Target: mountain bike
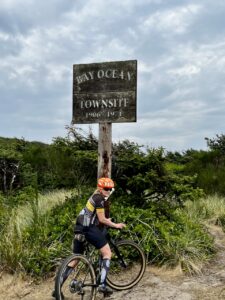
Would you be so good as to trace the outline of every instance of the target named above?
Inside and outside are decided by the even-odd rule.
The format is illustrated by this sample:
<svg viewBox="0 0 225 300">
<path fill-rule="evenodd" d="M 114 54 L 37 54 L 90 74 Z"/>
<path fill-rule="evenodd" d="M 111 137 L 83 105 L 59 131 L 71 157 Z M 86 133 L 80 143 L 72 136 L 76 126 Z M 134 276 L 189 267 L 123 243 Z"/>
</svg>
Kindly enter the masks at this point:
<svg viewBox="0 0 225 300">
<path fill-rule="evenodd" d="M 58 270 L 55 282 L 55 286 L 56 300 L 76 300 L 80 299 L 85 300 L 94 300 L 96 295 L 97 289 L 100 283 L 101 265 L 102 260 L 101 255 L 96 253 L 97 250 L 85 240 L 85 250 L 84 255 L 74 254 L 65 259 Z M 108 231 L 107 237 L 112 253 L 110 268 L 107 278 L 107 282 L 108 286 L 115 290 L 119 291 L 129 289 L 138 283 L 144 274 L 146 266 L 146 258 L 144 253 L 138 244 L 131 240 L 116 240 L 110 236 Z M 72 266 L 71 263 L 75 266 L 64 282 L 62 278 L 65 271 L 68 265 Z"/>
</svg>

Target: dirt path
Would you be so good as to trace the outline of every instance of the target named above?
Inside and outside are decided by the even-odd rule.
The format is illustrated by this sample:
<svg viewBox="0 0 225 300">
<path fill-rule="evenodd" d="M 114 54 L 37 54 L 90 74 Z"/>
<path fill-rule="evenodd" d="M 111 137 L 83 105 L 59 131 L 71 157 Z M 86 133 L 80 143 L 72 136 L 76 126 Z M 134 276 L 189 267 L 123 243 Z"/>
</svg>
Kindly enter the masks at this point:
<svg viewBox="0 0 225 300">
<path fill-rule="evenodd" d="M 209 230 L 215 238 L 215 243 L 218 249 L 218 252 L 214 260 L 210 265 L 206 267 L 202 275 L 198 276 L 188 277 L 181 274 L 180 270 L 167 271 L 160 269 L 149 267 L 147 267 L 146 272 L 142 280 L 137 286 L 130 290 L 122 292 L 115 292 L 111 297 L 105 299 L 124 300 L 170 300 L 214 300 L 225 299 L 225 236 L 220 227 L 214 226 L 210 226 Z M 0 298 L 7 300 L 23 299 L 24 300 L 52 300 L 51 295 L 53 284 L 53 278 L 46 281 L 38 285 L 31 282 L 24 281 L 20 278 L 4 274 L 1 274 L 0 281 Z M 99 296 L 97 300 L 101 299 Z"/>
</svg>

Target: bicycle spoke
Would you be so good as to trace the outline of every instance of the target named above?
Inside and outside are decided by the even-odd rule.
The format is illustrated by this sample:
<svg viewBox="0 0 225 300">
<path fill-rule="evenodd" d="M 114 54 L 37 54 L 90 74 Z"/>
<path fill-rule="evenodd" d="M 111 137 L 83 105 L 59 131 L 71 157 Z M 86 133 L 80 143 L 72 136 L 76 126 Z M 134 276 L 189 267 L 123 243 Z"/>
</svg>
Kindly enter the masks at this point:
<svg viewBox="0 0 225 300">
<path fill-rule="evenodd" d="M 76 300 L 81 299 L 86 300 L 90 300 L 94 299 L 95 287 L 95 276 L 93 268 L 89 262 L 85 257 L 80 255 L 78 256 L 75 255 L 72 259 L 66 261 L 59 271 L 58 276 L 58 282 L 62 282 L 62 278 L 65 271 L 67 265 L 73 262 L 75 263 L 74 269 L 68 276 L 62 285 L 56 284 L 56 292 L 58 296 L 57 300 L 63 300 L 62 295 L 60 298 L 60 294 L 63 295 L 64 299 L 69 300 Z"/>
<path fill-rule="evenodd" d="M 127 289 L 133 286 L 140 281 L 144 273 L 146 264 L 145 256 L 139 246 L 131 241 L 122 241 L 118 242 L 115 249 L 112 249 L 112 256 L 110 269 L 107 280 L 108 283 L 112 288 L 120 290 Z"/>
</svg>

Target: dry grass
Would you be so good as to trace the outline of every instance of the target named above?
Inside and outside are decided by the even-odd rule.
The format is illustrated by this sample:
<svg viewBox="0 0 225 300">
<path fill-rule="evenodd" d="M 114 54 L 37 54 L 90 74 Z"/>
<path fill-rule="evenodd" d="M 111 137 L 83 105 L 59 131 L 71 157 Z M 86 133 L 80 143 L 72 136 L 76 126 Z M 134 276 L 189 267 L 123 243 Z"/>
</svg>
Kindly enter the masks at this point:
<svg viewBox="0 0 225 300">
<path fill-rule="evenodd" d="M 210 196 L 194 201 L 189 201 L 186 203 L 186 207 L 185 209 L 188 215 L 192 220 L 196 220 L 198 222 L 203 221 L 201 222 L 217 224 L 218 223 L 220 218 L 225 216 L 225 198 L 217 195 L 212 195 L 214 196 Z"/>
<path fill-rule="evenodd" d="M 0 239 L 0 258 L 6 263 L 9 268 L 12 268 L 20 262 L 21 258 L 25 253 L 27 249 L 24 249 L 23 231 L 32 224 L 36 224 L 40 216 L 44 215 L 47 211 L 51 210 L 55 206 L 64 202 L 66 198 L 71 196 L 72 191 L 67 191 L 59 190 L 61 191 L 56 191 L 38 195 L 38 199 L 32 201 L 27 204 L 22 205 L 13 209 L 10 213 L 9 221 L 7 225 L 2 232 Z M 43 221 L 42 227 L 46 225 L 48 221 L 47 219 Z M 20 267 L 22 268 L 22 264 Z"/>
<path fill-rule="evenodd" d="M 52 209 L 55 206 L 63 203 L 67 197 L 71 197 L 72 191 L 60 190 L 58 191 L 49 192 L 47 193 L 38 195 L 37 205 L 36 210 L 37 208 L 37 213 L 41 215 Z M 11 220 L 9 223 L 12 226 L 16 226 L 17 228 L 17 232 L 20 233 L 20 231 L 31 223 L 33 219 L 34 215 L 33 206 L 33 202 L 26 205 L 22 205 L 17 208 L 13 210 Z"/>
</svg>

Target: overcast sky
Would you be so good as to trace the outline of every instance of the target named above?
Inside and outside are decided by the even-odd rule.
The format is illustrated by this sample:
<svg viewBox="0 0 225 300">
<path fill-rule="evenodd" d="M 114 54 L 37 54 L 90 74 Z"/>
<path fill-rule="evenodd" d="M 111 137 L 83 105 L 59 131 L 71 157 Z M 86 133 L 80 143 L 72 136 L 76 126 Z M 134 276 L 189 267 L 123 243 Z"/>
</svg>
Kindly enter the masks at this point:
<svg viewBox="0 0 225 300">
<path fill-rule="evenodd" d="M 127 138 L 135 142 L 151 147 L 163 146 L 166 150 L 183 151 L 190 149 L 206 149 L 205 137 L 213 138 L 217 134 L 225 133 L 225 0 L 219 0 L 99 0 L 0 0 L 0 136 L 24 138 L 28 140 L 35 140 L 50 143 L 53 137 L 66 135 L 65 125 L 69 125 L 72 118 L 72 78 L 73 64 L 128 60 L 138 60 L 137 105 L 137 123 L 112 124 L 113 141 L 118 141 Z M 91 125 L 94 134 L 98 135 L 98 124 Z M 85 130 L 89 125 L 77 125 Z"/>
</svg>

